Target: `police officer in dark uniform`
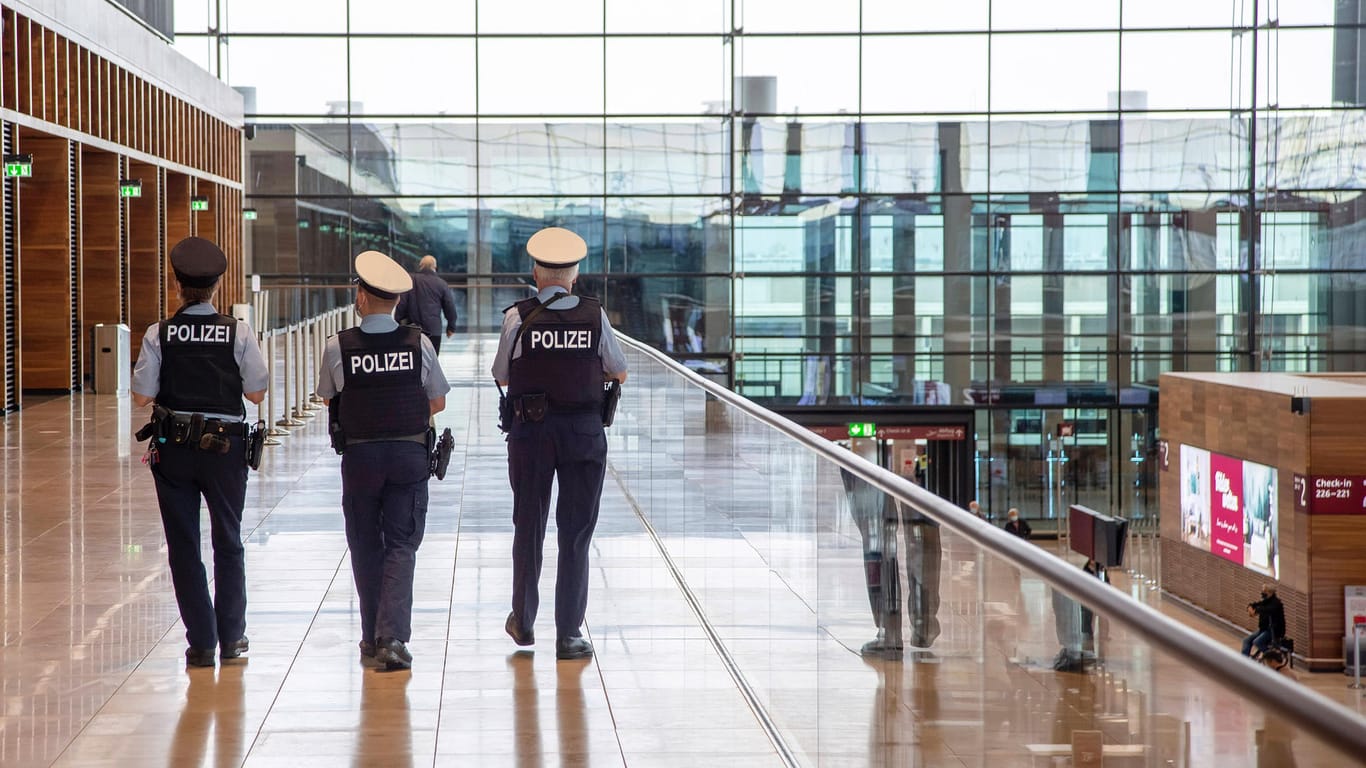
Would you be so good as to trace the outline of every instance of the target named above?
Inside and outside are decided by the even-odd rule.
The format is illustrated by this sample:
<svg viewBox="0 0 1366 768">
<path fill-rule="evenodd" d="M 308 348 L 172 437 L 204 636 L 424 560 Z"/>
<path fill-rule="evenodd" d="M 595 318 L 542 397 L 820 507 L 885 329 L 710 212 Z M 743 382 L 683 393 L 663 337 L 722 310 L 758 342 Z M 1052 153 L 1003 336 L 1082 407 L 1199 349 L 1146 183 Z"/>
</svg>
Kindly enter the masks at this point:
<svg viewBox="0 0 1366 768">
<path fill-rule="evenodd" d="M 588 549 L 598 517 L 600 496 L 605 474 L 606 450 L 602 405 L 605 379 L 626 379 L 626 361 L 599 300 L 571 294 L 586 247 L 584 240 L 569 230 L 553 227 L 536 232 L 526 246 L 533 259 L 538 295 L 507 308 L 492 372 L 497 383 L 504 385 L 515 415 L 508 434 L 509 474 L 514 496 L 513 601 L 504 629 L 520 646 L 534 644 L 533 628 L 539 605 L 538 583 L 553 480 L 558 479 L 557 525 L 559 546 L 555 611 L 557 659 L 577 659 L 592 656 L 593 648 L 580 632 L 586 608 L 588 581 Z"/>
<path fill-rule="evenodd" d="M 432 345 L 419 328 L 399 325 L 392 315 L 399 295 L 413 288 L 410 274 L 386 255 L 369 250 L 356 257 L 356 310 L 361 318 L 359 327 L 348 329 L 327 341 L 315 392 L 328 403 L 334 446 L 341 453 L 342 499 L 348 545 L 361 614 L 361 654 L 394 669 L 408 669 L 413 659 L 406 645 L 410 638 L 416 552 L 424 535 L 428 496 L 429 459 L 428 432 L 432 416 L 444 409 L 449 386 Z"/>
<path fill-rule="evenodd" d="M 226 660 L 247 652 L 244 550 L 240 533 L 248 471 L 243 399 L 260 404 L 268 384 L 267 366 L 252 329 L 244 322 L 219 314 L 211 302 L 228 263 L 222 251 L 208 240 L 190 236 L 174 246 L 170 258 L 183 306 L 172 316 L 150 326 L 144 336 L 131 387 L 133 400 L 139 408 L 154 404 L 152 420 L 138 438 L 152 440 L 144 461 L 151 466 L 166 538 L 174 588 L 188 643 L 187 664 L 212 667 L 216 650 Z M 214 595 L 211 600 L 200 554 L 200 497 L 209 510 L 214 554 Z"/>
</svg>

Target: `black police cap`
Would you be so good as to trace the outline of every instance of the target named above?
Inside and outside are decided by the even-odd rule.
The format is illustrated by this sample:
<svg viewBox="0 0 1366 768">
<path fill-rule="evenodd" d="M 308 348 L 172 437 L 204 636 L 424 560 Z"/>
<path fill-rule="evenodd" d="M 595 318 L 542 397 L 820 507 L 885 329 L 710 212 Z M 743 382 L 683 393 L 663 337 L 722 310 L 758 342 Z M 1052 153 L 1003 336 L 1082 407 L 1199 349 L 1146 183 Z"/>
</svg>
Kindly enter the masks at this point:
<svg viewBox="0 0 1366 768">
<path fill-rule="evenodd" d="M 207 288 L 213 286 L 226 270 L 227 266 L 226 256 L 218 246 L 209 240 L 197 237 L 188 237 L 177 243 L 172 250 L 170 256 L 171 264 L 177 279 L 181 284 L 190 287 Z"/>
</svg>

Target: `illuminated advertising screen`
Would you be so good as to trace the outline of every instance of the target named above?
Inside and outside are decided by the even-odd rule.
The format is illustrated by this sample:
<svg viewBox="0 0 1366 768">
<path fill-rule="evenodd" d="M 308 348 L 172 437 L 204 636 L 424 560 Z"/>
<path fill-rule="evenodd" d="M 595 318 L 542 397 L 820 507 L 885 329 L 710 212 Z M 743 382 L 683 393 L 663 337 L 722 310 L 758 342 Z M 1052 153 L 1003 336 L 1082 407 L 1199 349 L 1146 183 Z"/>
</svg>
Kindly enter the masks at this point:
<svg viewBox="0 0 1366 768">
<path fill-rule="evenodd" d="M 1180 449 L 1181 475 L 1180 511 L 1181 515 L 1181 538 L 1187 543 L 1262 574 L 1277 578 L 1279 570 L 1278 552 L 1277 475 L 1275 468 L 1183 445 Z"/>
</svg>

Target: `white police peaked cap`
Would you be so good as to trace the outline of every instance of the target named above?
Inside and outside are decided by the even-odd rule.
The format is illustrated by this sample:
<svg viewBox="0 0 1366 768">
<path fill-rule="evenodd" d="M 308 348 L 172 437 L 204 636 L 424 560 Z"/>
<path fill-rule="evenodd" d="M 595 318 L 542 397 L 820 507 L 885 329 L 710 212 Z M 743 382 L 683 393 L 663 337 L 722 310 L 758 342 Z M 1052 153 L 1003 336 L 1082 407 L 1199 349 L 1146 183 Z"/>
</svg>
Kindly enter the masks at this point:
<svg viewBox="0 0 1366 768">
<path fill-rule="evenodd" d="M 527 243 L 527 252 L 539 266 L 552 269 L 564 268 L 576 264 L 586 257 L 587 249 L 586 243 L 583 238 L 570 230 L 558 227 L 549 227 L 536 232 Z"/>
<path fill-rule="evenodd" d="M 355 266 L 358 284 L 377 297 L 383 299 L 392 299 L 412 289 L 413 284 L 410 274 L 390 257 L 378 251 L 364 251 L 355 258 Z"/>
</svg>

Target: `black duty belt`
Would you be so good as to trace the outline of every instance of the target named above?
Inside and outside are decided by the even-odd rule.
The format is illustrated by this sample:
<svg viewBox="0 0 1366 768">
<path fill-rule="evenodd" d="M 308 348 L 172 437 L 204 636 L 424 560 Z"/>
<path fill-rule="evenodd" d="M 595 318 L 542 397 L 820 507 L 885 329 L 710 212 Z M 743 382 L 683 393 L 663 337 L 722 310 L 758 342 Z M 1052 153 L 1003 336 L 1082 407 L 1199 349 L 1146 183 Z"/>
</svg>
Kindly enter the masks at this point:
<svg viewBox="0 0 1366 768">
<path fill-rule="evenodd" d="M 549 414 L 561 413 L 597 412 L 601 410 L 601 402 L 565 402 L 548 398 L 549 408 Z"/>
<path fill-rule="evenodd" d="M 188 445 L 195 448 L 221 453 L 225 453 L 229 445 L 226 438 L 234 436 L 243 437 L 249 433 L 250 427 L 245 422 L 206 417 L 201 413 L 176 413 L 157 404 L 153 409 L 151 419 L 135 436 L 140 441 L 155 437 L 160 444 Z"/>
</svg>

